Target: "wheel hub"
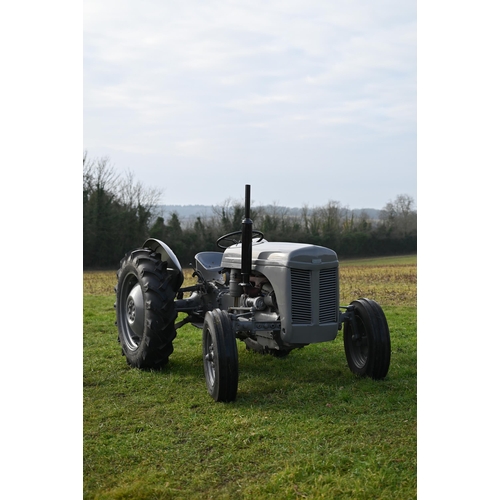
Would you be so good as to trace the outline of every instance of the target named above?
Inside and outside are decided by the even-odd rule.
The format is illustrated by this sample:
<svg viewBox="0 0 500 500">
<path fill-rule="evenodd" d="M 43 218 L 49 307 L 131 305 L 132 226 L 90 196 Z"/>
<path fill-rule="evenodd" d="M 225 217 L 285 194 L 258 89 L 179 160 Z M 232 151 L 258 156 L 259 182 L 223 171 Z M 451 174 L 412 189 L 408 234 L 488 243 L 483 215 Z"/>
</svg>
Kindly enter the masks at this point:
<svg viewBox="0 0 500 500">
<path fill-rule="evenodd" d="M 129 300 L 127 306 L 127 315 L 129 322 L 129 323 L 133 323 L 135 319 L 136 310 L 135 305 L 135 304 L 132 298 L 129 297 Z"/>
<path fill-rule="evenodd" d="M 127 321 L 131 329 L 136 336 L 142 337 L 144 326 L 144 301 L 142 291 L 140 285 L 136 284 L 132 289 L 129 294 L 126 301 L 126 315 Z"/>
<path fill-rule="evenodd" d="M 209 353 L 206 354 L 205 358 L 209 363 L 213 363 L 214 359 L 213 348 L 214 347 L 210 346 L 210 350 Z"/>
<path fill-rule="evenodd" d="M 207 341 L 205 359 L 206 373 L 208 376 L 211 385 L 213 385 L 215 380 L 215 369 L 214 362 L 215 360 L 213 343 Z"/>
</svg>

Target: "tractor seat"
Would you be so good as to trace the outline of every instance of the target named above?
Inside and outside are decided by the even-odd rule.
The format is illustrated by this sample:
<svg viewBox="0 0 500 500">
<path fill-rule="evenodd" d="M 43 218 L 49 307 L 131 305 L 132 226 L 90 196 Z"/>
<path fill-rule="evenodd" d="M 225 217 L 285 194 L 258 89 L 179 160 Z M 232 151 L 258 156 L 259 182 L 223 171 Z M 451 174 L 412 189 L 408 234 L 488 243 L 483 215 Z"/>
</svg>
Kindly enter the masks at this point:
<svg viewBox="0 0 500 500">
<path fill-rule="evenodd" d="M 223 253 L 221 252 L 201 252 L 195 255 L 196 266 L 196 270 L 201 272 L 207 281 L 214 280 L 223 283 L 224 279 L 222 272 L 223 267 L 221 265 Z"/>
</svg>

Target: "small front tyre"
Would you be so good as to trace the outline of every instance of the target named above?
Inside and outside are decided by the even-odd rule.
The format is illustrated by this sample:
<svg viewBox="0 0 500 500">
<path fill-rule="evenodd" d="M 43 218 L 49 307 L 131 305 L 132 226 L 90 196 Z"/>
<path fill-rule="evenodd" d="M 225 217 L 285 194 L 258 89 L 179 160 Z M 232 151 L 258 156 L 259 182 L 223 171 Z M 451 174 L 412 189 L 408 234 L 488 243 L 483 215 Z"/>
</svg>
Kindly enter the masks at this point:
<svg viewBox="0 0 500 500">
<path fill-rule="evenodd" d="M 384 312 L 378 303 L 369 299 L 361 298 L 350 303 L 351 314 L 344 324 L 344 347 L 347 360 L 350 370 L 357 375 L 377 379 L 382 379 L 386 376 L 389 369 L 391 350 L 389 330 Z"/>
<path fill-rule="evenodd" d="M 226 402 L 234 401 L 236 397 L 238 385 L 238 354 L 236 340 L 229 315 L 225 310 L 215 309 L 206 313 L 203 328 L 203 359 L 206 384 L 208 392 L 215 401 Z"/>
</svg>

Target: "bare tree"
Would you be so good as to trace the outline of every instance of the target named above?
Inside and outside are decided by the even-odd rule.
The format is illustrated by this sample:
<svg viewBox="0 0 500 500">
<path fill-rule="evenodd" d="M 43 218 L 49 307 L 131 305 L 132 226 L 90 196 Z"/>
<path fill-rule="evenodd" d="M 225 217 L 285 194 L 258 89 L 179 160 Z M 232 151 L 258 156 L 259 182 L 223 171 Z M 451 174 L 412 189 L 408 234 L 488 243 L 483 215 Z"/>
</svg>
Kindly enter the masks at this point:
<svg viewBox="0 0 500 500">
<path fill-rule="evenodd" d="M 136 180 L 134 175 L 131 171 L 127 171 L 124 177 L 119 182 L 117 186 L 119 200 L 121 204 L 129 209 L 136 210 L 141 209 L 151 214 L 150 217 L 155 218 L 160 215 L 157 208 L 162 194 L 162 190 L 158 188 L 145 188 L 141 182 Z"/>
<path fill-rule="evenodd" d="M 323 234 L 338 234 L 340 231 L 342 215 L 340 203 L 337 201 L 330 201 L 323 207 L 321 207 L 320 212 L 322 220 L 323 228 Z"/>
<path fill-rule="evenodd" d="M 83 154 L 83 188 L 84 192 L 91 193 L 95 191 L 106 192 L 109 194 L 115 194 L 118 183 L 118 176 L 110 162 L 109 157 L 104 157 L 97 159 L 89 159 L 86 150 Z"/>
<path fill-rule="evenodd" d="M 161 191 L 155 188 L 147 189 L 141 183 L 136 181 L 132 173 L 127 173 L 123 178 L 116 172 L 107 156 L 91 160 L 85 151 L 83 157 L 83 225 L 84 247 L 84 266 L 106 266 L 120 259 L 124 252 L 142 243 L 148 235 L 151 221 L 155 214 L 160 197 Z"/>
<path fill-rule="evenodd" d="M 417 215 L 415 210 L 413 210 L 414 202 L 413 198 L 406 194 L 399 194 L 394 201 L 389 201 L 382 210 L 381 217 L 386 223 L 396 234 L 400 234 L 404 236 L 416 232 L 417 226 Z"/>
</svg>

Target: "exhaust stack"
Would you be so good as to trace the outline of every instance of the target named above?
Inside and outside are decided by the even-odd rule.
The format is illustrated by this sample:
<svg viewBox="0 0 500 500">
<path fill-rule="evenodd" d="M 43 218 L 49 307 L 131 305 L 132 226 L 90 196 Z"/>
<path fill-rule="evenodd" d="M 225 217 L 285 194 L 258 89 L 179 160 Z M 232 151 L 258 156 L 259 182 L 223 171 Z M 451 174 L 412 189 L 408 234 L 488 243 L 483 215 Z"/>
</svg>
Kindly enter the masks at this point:
<svg viewBox="0 0 500 500">
<path fill-rule="evenodd" d="M 245 207 L 244 218 L 242 221 L 242 237 L 241 242 L 242 246 L 241 255 L 241 265 L 242 281 L 241 285 L 245 290 L 252 286 L 250 283 L 249 279 L 251 271 L 252 247 L 252 240 L 253 222 L 250 218 L 250 185 L 245 185 Z"/>
</svg>

